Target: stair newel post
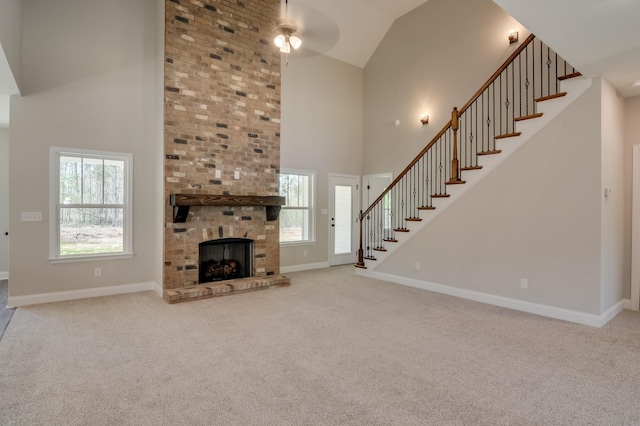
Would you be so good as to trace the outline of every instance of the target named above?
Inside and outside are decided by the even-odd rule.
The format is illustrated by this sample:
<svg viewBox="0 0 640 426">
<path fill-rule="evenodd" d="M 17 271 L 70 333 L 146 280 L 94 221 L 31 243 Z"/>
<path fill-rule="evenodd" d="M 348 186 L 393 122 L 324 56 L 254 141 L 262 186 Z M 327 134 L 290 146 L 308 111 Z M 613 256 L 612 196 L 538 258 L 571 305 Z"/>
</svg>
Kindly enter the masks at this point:
<svg viewBox="0 0 640 426">
<path fill-rule="evenodd" d="M 450 182 L 456 182 L 460 181 L 459 170 L 458 151 L 457 136 L 457 132 L 459 127 L 458 118 L 458 112 L 457 107 L 454 107 L 452 113 L 451 126 L 453 133 L 452 163 L 451 170 L 451 177 Z"/>
<path fill-rule="evenodd" d="M 359 219 L 359 226 L 360 230 L 359 241 L 359 247 L 357 251 L 357 260 L 356 267 L 366 269 L 366 267 L 364 263 L 363 248 L 363 219 L 362 210 L 360 210 Z"/>
</svg>

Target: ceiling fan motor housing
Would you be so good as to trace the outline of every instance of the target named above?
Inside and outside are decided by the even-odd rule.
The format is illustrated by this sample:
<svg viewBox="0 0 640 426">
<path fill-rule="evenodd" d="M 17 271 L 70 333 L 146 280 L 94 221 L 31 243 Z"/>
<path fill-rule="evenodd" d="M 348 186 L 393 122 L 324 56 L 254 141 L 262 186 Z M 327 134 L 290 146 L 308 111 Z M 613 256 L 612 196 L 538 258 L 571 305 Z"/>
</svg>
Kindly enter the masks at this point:
<svg viewBox="0 0 640 426">
<path fill-rule="evenodd" d="M 277 20 L 277 24 L 276 29 L 280 32 L 284 34 L 290 35 L 296 32 L 297 30 L 297 26 L 294 20 L 289 18 L 281 18 Z"/>
</svg>

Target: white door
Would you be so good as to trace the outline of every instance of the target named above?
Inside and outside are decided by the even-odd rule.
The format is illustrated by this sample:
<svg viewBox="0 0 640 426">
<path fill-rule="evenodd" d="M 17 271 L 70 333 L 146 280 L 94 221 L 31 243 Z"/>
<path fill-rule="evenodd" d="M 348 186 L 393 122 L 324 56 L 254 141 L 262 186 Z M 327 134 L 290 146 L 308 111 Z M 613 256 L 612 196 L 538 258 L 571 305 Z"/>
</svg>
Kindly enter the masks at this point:
<svg viewBox="0 0 640 426">
<path fill-rule="evenodd" d="M 358 225 L 359 203 L 359 176 L 338 175 L 330 174 L 329 195 L 329 223 L 330 266 L 354 263 L 357 261 L 356 254 L 359 229 Z"/>
</svg>

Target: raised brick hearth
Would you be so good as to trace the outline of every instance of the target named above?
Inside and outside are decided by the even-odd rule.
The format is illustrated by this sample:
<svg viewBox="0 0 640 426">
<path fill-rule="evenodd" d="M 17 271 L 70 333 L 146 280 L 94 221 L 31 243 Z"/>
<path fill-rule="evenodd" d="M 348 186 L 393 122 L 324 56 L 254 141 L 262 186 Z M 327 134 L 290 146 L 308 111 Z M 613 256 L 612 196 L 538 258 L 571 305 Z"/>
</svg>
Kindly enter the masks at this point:
<svg viewBox="0 0 640 426">
<path fill-rule="evenodd" d="M 277 197 L 280 150 L 280 54 L 270 41 L 279 14 L 280 0 L 166 0 L 165 21 L 164 184 L 165 200 L 164 271 L 163 278 L 165 299 L 170 303 L 241 293 L 246 291 L 290 285 L 289 278 L 279 275 L 279 222 L 273 219 L 273 208 L 264 206 L 214 205 L 194 206 L 178 210 L 179 220 L 175 220 L 176 207 L 170 204 L 171 195 L 248 196 Z M 253 277 L 199 284 L 199 243 L 224 238 L 239 238 L 253 240 Z"/>
<path fill-rule="evenodd" d="M 218 283 L 209 283 L 201 285 L 180 288 L 172 290 L 165 290 L 164 295 L 165 300 L 170 303 L 177 303 L 191 300 L 195 300 L 237 294 L 257 290 L 264 290 L 273 287 L 283 287 L 290 286 L 290 281 L 287 277 L 279 276 L 277 277 L 255 278 L 244 278 Z"/>
</svg>

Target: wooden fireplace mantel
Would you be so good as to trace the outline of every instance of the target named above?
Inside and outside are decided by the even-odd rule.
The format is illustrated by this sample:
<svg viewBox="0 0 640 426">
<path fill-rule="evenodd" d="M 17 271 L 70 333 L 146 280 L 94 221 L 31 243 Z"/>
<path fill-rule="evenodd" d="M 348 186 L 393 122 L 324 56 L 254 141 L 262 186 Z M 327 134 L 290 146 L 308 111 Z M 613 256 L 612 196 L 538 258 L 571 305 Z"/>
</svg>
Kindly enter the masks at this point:
<svg viewBox="0 0 640 426">
<path fill-rule="evenodd" d="M 170 205 L 174 207 L 173 218 L 173 223 L 181 223 L 186 222 L 190 206 L 265 206 L 267 219 L 269 221 L 277 220 L 282 205 L 285 205 L 285 197 L 279 196 L 251 196 L 229 195 L 213 195 L 205 194 L 201 195 L 193 194 L 170 194 Z"/>
</svg>

